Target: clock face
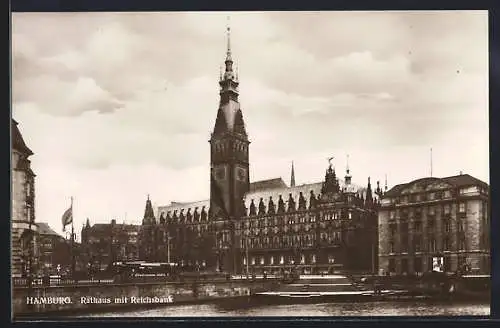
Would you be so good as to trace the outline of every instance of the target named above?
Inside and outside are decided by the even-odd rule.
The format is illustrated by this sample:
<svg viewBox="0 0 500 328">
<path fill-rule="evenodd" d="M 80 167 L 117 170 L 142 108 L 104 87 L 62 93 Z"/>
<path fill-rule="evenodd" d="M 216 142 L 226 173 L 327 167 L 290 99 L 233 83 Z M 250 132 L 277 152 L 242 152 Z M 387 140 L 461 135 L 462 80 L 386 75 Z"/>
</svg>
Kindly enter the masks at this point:
<svg viewBox="0 0 500 328">
<path fill-rule="evenodd" d="M 237 176 L 238 180 L 243 181 L 247 180 L 246 179 L 246 170 L 242 168 L 237 168 Z"/>
</svg>

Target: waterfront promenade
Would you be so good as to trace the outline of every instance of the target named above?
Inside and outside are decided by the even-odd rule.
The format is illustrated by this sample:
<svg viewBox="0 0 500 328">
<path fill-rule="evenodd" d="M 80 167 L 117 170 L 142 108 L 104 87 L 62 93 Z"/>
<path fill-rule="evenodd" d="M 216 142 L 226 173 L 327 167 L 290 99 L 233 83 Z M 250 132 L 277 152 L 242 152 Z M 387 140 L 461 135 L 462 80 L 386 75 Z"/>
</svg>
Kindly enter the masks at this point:
<svg viewBox="0 0 500 328">
<path fill-rule="evenodd" d="M 170 304 L 200 303 L 222 298 L 226 299 L 251 295 L 252 293 L 275 288 L 279 281 L 272 277 L 260 277 L 250 278 L 233 276 L 228 278 L 210 279 L 191 279 L 172 281 L 161 277 L 151 278 L 137 277 L 126 282 L 117 282 L 112 279 L 102 279 L 66 280 L 52 281 L 48 284 L 43 284 L 42 280 L 34 280 L 32 286 L 23 285 L 17 278 L 13 291 L 13 311 L 14 317 L 34 316 L 48 316 L 52 315 L 101 312 L 113 309 L 136 308 L 144 307 L 148 308 Z"/>
<path fill-rule="evenodd" d="M 26 285 L 27 281 L 19 278 L 14 278 L 13 301 L 14 318 L 31 317 L 51 317 L 63 315 L 73 316 L 84 313 L 114 313 L 118 311 L 132 313 L 170 306 L 205 304 L 251 304 L 247 301 L 252 294 L 277 288 L 284 283 L 283 277 L 258 275 L 249 277 L 227 275 L 216 278 L 201 275 L 189 278 L 168 279 L 164 277 L 134 277 L 126 281 L 118 282 L 114 279 L 83 279 L 79 280 L 63 279 L 54 279 L 50 280 L 34 279 L 31 286 Z M 373 288 L 375 280 L 384 285 L 384 289 L 413 291 L 418 290 L 426 292 L 447 290 L 453 285 L 454 293 L 462 294 L 471 290 L 489 294 L 489 277 L 470 277 L 450 278 L 445 282 L 438 280 L 416 279 L 409 277 L 352 277 L 354 283 L 369 289 Z M 488 305 L 490 300 L 481 296 L 481 302 Z M 416 301 L 410 298 L 403 303 Z M 398 300 L 391 300 L 398 304 Z"/>
</svg>

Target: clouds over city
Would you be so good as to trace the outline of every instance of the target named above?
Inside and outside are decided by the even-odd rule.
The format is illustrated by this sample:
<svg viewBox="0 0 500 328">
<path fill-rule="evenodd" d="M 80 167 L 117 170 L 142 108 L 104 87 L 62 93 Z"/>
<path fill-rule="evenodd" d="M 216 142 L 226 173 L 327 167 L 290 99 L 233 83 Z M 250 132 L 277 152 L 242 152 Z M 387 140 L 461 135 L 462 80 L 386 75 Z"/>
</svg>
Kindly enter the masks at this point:
<svg viewBox="0 0 500 328">
<path fill-rule="evenodd" d="M 241 81 L 240 100 L 251 141 L 251 171 L 254 179 L 288 175 L 289 162 L 295 158 L 299 172 L 302 159 L 304 181 L 321 179 L 325 163 L 323 154 L 338 153 L 338 166 L 343 168 L 345 153 L 350 153 L 362 184 L 368 175 L 383 176 L 386 172 L 395 183 L 426 174 L 429 147 L 434 147 L 436 156 L 442 156 L 442 163 L 437 162 L 435 172 L 441 175 L 453 175 L 463 170 L 484 180 L 488 180 L 488 77 L 487 12 L 378 12 L 230 13 L 232 33 L 231 45 Z M 29 145 L 34 150 L 33 165 L 37 171 L 38 207 L 41 221 L 53 220 L 60 209 L 46 203 L 60 203 L 63 196 L 75 193 L 88 200 L 87 216 L 106 221 L 127 211 L 136 219 L 142 215 L 145 194 L 149 193 L 161 203 L 179 199 L 206 198 L 208 182 L 200 179 L 208 169 L 209 158 L 208 139 L 214 123 L 218 102 L 218 76 L 226 51 L 226 13 L 61 13 L 53 14 L 17 13 L 13 15 L 12 38 L 13 92 L 13 113 Z M 98 189 L 110 191 L 100 206 L 92 199 L 90 181 L 99 181 Z M 401 168 L 402 152 L 409 160 L 406 172 Z M 132 192 L 118 186 L 118 181 L 127 185 Z M 60 193 L 53 191 L 54 182 L 59 185 Z"/>
</svg>

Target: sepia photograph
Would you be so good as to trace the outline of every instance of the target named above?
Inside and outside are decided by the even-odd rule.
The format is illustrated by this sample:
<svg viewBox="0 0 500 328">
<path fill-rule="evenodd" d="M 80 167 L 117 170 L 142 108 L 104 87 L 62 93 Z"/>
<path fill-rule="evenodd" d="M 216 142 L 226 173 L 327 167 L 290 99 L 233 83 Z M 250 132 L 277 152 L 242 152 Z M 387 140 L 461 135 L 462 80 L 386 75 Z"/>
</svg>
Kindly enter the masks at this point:
<svg viewBox="0 0 500 328">
<path fill-rule="evenodd" d="M 491 287 L 490 234 L 488 11 L 448 11 L 116 12 L 13 13 L 11 28 L 11 257 L 12 315 L 14 320 L 107 318 L 260 317 L 490 316 Z"/>
</svg>

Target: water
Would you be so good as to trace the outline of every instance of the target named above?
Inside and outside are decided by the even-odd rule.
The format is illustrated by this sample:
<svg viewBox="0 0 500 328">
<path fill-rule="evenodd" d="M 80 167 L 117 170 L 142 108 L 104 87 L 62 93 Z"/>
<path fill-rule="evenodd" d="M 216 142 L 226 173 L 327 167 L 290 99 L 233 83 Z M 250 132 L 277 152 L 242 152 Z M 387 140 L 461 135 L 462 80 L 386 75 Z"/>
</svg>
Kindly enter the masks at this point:
<svg viewBox="0 0 500 328">
<path fill-rule="evenodd" d="M 158 308 L 143 310 L 111 312 L 82 315 L 82 317 L 195 317 L 210 317 L 214 316 L 235 317 L 282 316 L 286 317 L 313 316 L 434 316 L 485 316 L 490 315 L 490 305 L 486 303 L 466 304 L 404 302 L 368 302 L 366 303 L 334 303 L 312 304 L 280 305 L 264 305 L 251 307 L 229 308 L 213 304 L 187 305 L 172 305 Z"/>
</svg>

